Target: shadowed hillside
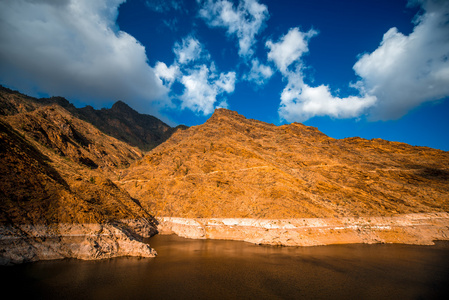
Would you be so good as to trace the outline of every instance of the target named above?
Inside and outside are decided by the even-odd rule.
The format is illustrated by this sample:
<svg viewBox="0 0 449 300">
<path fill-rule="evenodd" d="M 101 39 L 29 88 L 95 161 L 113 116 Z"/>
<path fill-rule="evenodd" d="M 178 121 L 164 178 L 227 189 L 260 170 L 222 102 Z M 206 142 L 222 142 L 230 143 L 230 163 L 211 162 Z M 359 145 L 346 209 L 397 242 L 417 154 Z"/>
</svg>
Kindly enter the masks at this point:
<svg viewBox="0 0 449 300">
<path fill-rule="evenodd" d="M 103 133 L 93 125 L 78 118 L 59 105 L 51 102 L 59 102 L 64 104 L 64 101 L 50 101 L 45 105 L 36 99 L 3 88 L 0 92 L 2 115 L 0 121 L 0 186 L 1 224 L 44 224 L 65 222 L 70 223 L 100 223 L 127 218 L 152 218 L 126 191 L 117 187 L 109 178 L 119 178 L 121 170 L 144 156 L 140 150 Z"/>
</svg>

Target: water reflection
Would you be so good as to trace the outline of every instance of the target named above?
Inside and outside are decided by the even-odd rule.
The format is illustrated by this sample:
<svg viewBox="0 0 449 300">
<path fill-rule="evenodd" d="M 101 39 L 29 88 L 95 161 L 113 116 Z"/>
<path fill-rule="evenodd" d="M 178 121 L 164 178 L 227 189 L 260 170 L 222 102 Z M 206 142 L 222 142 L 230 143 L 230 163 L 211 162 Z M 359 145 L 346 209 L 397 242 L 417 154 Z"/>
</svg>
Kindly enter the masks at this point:
<svg viewBox="0 0 449 300">
<path fill-rule="evenodd" d="M 412 299 L 449 298 L 449 243 L 439 243 L 435 246 L 379 245 L 346 245 L 302 248 L 286 247 L 258 246 L 242 242 L 183 239 L 175 236 L 156 236 L 150 239 L 150 243 L 158 252 L 158 258 L 152 259 L 122 258 L 95 262 L 73 260 L 42 262 L 12 267 L 0 268 L 3 283 L 8 289 L 19 284 L 18 295 L 46 299 L 236 299 Z"/>
</svg>

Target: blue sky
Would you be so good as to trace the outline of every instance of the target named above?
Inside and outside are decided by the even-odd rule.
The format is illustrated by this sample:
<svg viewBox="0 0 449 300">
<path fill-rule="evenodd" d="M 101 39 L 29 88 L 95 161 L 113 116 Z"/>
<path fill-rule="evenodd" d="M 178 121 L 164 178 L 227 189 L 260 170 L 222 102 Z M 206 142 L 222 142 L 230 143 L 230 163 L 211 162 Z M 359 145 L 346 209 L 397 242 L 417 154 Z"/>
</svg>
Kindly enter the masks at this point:
<svg viewBox="0 0 449 300">
<path fill-rule="evenodd" d="M 327 135 L 337 138 L 351 137 L 378 138 L 449 150 L 448 130 L 449 92 L 449 2 L 442 0 L 414 1 L 386 0 L 334 1 L 330 0 L 287 1 L 261 0 L 193 0 L 189 1 L 169 0 L 76 0 L 2 0 L 0 4 L 0 84 L 35 96 L 61 95 L 78 106 L 110 107 L 116 100 L 123 100 L 140 112 L 152 114 L 171 124 L 199 125 L 205 122 L 217 107 L 226 107 L 248 117 L 276 124 L 299 122 L 316 127 Z"/>
</svg>

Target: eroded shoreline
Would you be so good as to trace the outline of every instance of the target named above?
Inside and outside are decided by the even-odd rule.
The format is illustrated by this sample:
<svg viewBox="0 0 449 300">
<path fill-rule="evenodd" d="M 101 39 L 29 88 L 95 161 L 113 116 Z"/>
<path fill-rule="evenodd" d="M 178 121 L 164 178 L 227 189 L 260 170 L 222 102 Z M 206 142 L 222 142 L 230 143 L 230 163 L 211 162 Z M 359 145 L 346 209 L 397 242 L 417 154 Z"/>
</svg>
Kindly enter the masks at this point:
<svg viewBox="0 0 449 300">
<path fill-rule="evenodd" d="M 433 245 L 435 240 L 449 240 L 449 212 L 405 214 L 391 217 L 354 217 L 332 218 L 274 219 L 226 218 L 190 218 L 158 217 L 157 230 L 159 234 L 175 234 L 181 237 L 193 239 L 217 239 L 242 241 L 258 244 L 289 246 L 309 246 L 363 243 L 369 244 L 380 243 L 394 243 L 424 245 Z M 143 239 L 156 234 L 154 225 L 143 219 L 141 220 L 122 220 L 118 223 L 100 224 L 68 224 L 0 226 L 0 265 L 56 259 L 73 258 L 85 260 L 96 260 L 123 256 L 146 257 L 155 257 L 158 253 L 143 241 Z"/>
<path fill-rule="evenodd" d="M 119 222 L 103 224 L 91 224 L 87 223 L 79 224 L 62 223 L 47 225 L 39 224 L 7 225 L 0 226 L 0 265 L 7 265 L 44 260 L 71 258 L 86 260 L 94 260 L 125 256 L 144 257 L 155 257 L 157 252 L 141 240 L 157 233 L 153 226 L 145 219 L 139 220 L 123 220 Z"/>
<path fill-rule="evenodd" d="M 356 243 L 397 243 L 423 245 L 433 245 L 435 240 L 449 240 L 449 214 L 444 212 L 428 213 L 406 214 L 389 217 L 358 217 L 324 218 L 284 219 L 215 218 L 197 218 L 193 219 L 185 218 L 163 217 L 157 218 L 159 223 L 158 230 L 160 234 L 176 234 L 182 237 L 196 239 L 220 239 L 244 241 L 257 244 L 292 246 L 309 246 Z"/>
</svg>

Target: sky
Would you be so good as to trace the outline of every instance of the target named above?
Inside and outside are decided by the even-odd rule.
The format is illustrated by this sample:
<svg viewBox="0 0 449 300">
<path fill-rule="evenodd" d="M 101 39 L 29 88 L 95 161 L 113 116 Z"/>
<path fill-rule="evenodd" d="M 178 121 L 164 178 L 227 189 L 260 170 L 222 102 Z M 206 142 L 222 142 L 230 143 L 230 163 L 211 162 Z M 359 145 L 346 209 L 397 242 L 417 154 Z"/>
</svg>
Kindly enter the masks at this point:
<svg viewBox="0 0 449 300">
<path fill-rule="evenodd" d="M 355 1 L 315 0 L 187 0 L 0 0 L 0 84 L 35 97 L 63 96 L 79 107 L 90 105 L 96 108 L 111 107 L 114 102 L 122 100 L 138 111 L 156 116 L 171 125 L 183 124 L 192 126 L 204 123 L 216 108 L 223 107 L 236 111 L 244 116 L 278 125 L 299 122 L 315 127 L 333 138 L 358 136 L 369 139 L 380 138 L 449 151 L 449 0 L 359 0 Z"/>
</svg>

